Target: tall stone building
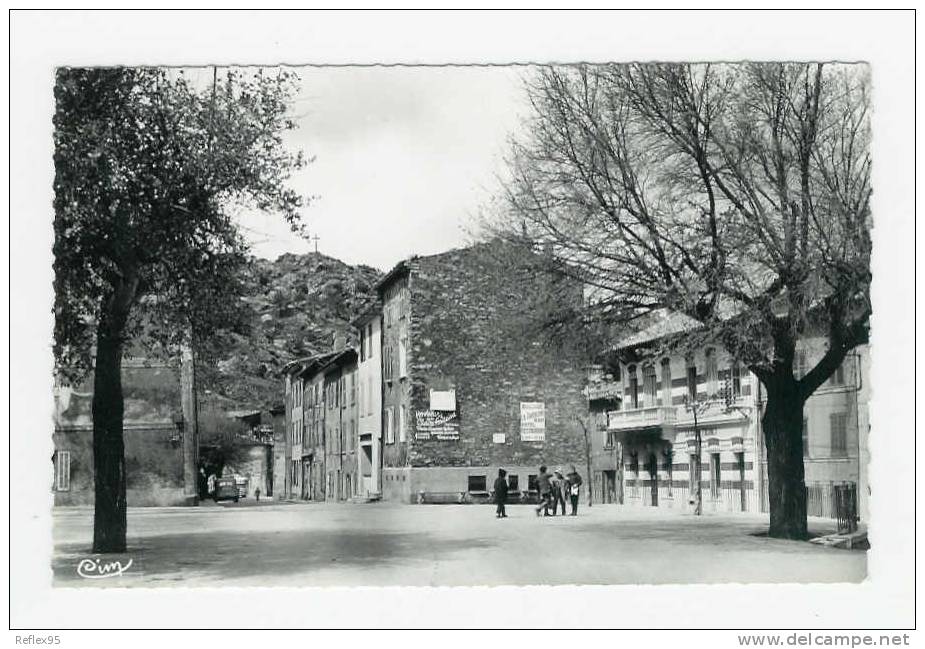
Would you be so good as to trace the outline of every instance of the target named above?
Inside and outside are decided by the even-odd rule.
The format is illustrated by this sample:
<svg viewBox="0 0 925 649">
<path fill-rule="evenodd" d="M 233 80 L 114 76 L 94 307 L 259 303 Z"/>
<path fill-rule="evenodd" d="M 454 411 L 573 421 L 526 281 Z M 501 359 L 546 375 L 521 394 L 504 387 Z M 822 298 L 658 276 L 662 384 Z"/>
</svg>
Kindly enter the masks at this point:
<svg viewBox="0 0 925 649">
<path fill-rule="evenodd" d="M 356 378 L 357 372 L 357 354 L 355 349 L 344 349 L 334 355 L 323 370 L 323 379 L 325 403 L 324 410 L 326 492 L 326 499 L 341 501 L 351 499 L 357 492 L 357 464 L 356 460 L 357 420 Z"/>
<path fill-rule="evenodd" d="M 531 489 L 539 466 L 585 465 L 584 438 L 579 420 L 588 410 L 583 390 L 587 376 L 581 354 L 552 343 L 536 331 L 534 313 L 552 308 L 568 308 L 570 302 L 582 300 L 580 286 L 564 281 L 557 283 L 536 276 L 542 256 L 505 243 L 495 242 L 430 256 L 414 257 L 396 265 L 376 286 L 382 303 L 382 378 L 383 442 L 382 493 L 385 500 L 408 502 L 485 497 L 500 467 L 507 469 L 513 494 Z"/>
<path fill-rule="evenodd" d="M 283 369 L 285 380 L 285 416 L 286 456 L 288 463 L 283 486 L 283 497 L 288 499 L 325 500 L 327 481 L 326 473 L 327 445 L 325 424 L 326 414 L 325 391 L 325 371 L 331 361 L 335 359 L 339 352 L 329 352 L 291 361 Z"/>
<path fill-rule="evenodd" d="M 358 495 L 371 499 L 377 499 L 381 494 L 382 438 L 382 375 L 381 352 L 382 348 L 381 307 L 377 302 L 369 307 L 351 323 L 359 331 L 359 342 L 357 376 L 358 389 L 357 406 L 358 435 L 357 446 Z"/>
</svg>

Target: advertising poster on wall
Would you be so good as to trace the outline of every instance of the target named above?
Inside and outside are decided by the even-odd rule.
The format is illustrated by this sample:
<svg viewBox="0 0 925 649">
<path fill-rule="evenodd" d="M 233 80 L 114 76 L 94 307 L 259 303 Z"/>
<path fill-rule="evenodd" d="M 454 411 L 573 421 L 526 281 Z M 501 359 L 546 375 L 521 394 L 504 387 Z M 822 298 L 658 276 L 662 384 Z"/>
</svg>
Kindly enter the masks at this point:
<svg viewBox="0 0 925 649">
<path fill-rule="evenodd" d="M 459 421 L 455 412 L 440 412 L 432 410 L 415 411 L 415 440 L 427 440 L 431 439 L 455 441 L 459 439 Z"/>
<path fill-rule="evenodd" d="M 541 442 L 545 441 L 545 406 L 544 402 L 521 402 L 521 440 L 526 441 Z"/>
</svg>

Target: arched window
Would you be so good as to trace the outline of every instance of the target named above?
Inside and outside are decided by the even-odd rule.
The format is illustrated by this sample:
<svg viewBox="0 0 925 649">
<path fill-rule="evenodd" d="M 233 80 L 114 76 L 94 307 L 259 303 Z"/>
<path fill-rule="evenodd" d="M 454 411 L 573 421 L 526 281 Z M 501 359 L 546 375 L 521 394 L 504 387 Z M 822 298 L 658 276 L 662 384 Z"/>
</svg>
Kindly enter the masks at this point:
<svg viewBox="0 0 925 649">
<path fill-rule="evenodd" d="M 628 389 L 629 407 L 634 409 L 639 407 L 639 387 L 636 369 L 636 365 L 631 365 L 627 367 L 628 379 Z"/>
<path fill-rule="evenodd" d="M 712 398 L 718 393 L 719 389 L 718 371 L 716 350 L 712 348 L 707 348 L 705 355 L 705 370 L 706 388 L 708 397 Z"/>
<path fill-rule="evenodd" d="M 671 372 L 670 359 L 664 357 L 661 362 L 661 398 L 663 406 L 672 406 L 671 381 Z"/>
<path fill-rule="evenodd" d="M 697 400 L 697 370 L 694 358 L 690 355 L 686 360 L 687 399 L 692 403 Z"/>
</svg>

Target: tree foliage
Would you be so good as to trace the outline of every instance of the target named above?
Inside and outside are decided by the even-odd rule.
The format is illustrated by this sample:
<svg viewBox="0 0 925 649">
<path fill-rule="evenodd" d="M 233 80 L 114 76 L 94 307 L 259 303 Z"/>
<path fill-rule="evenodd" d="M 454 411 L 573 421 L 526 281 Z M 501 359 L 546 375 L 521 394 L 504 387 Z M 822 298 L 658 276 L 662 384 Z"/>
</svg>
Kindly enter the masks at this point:
<svg viewBox="0 0 925 649">
<path fill-rule="evenodd" d="M 246 460 L 249 448 L 253 445 L 253 439 L 250 427 L 240 420 L 232 417 L 220 411 L 207 409 L 200 412 L 198 421 L 199 431 L 201 464 L 208 465 L 207 471 L 221 475 L 222 468 L 228 465 L 232 466 Z"/>
<path fill-rule="evenodd" d="M 553 248 L 564 269 L 572 269 L 591 289 L 593 314 L 623 324 L 660 310 L 683 313 L 706 326 L 761 377 L 788 355 L 779 343 L 816 330 L 828 336 L 835 357 L 866 339 L 870 305 L 870 172 L 867 68 L 860 66 L 785 64 L 704 65 L 636 65 L 544 68 L 527 86 L 534 110 L 527 137 L 515 143 L 509 197 L 515 233 L 528 232 L 534 240 Z M 804 392 L 812 392 L 841 360 L 828 358 L 804 378 Z"/>
<path fill-rule="evenodd" d="M 246 248 L 228 208 L 233 204 L 279 212 L 295 229 L 300 226 L 299 209 L 305 201 L 285 184 L 291 172 L 304 164 L 303 156 L 290 154 L 282 145 L 282 132 L 295 126 L 286 117 L 286 103 L 294 91 L 296 76 L 287 72 L 267 76 L 261 72 L 229 71 L 204 88 L 196 88 L 183 74 L 155 68 L 59 69 L 56 80 L 55 147 L 55 353 L 61 373 L 84 374 L 91 366 L 95 332 L 104 303 L 122 286 L 132 307 L 124 333 L 126 340 L 144 334 L 144 340 L 161 346 L 175 343 L 191 326 L 203 350 L 216 326 L 229 327 L 240 321 L 240 271 L 246 262 Z"/>
<path fill-rule="evenodd" d="M 775 63 L 771 64 L 651 64 L 545 67 L 526 83 L 533 111 L 524 136 L 513 142 L 507 212 L 499 230 L 555 252 L 559 271 L 573 274 L 588 286 L 588 301 L 575 322 L 627 328 L 655 314 L 683 314 L 697 325 L 672 341 L 691 348 L 718 340 L 768 388 L 768 406 L 764 418 L 771 474 L 772 533 L 787 536 L 805 535 L 805 499 L 798 416 L 806 399 L 834 372 L 850 349 L 868 340 L 871 271 L 869 71 L 864 65 Z M 794 358 L 799 339 L 810 336 L 826 339 L 826 352 L 805 375 L 794 376 Z M 790 517 L 775 528 L 775 506 L 786 501 Z M 802 505 L 802 527 L 794 521 Z"/>
<path fill-rule="evenodd" d="M 124 552 L 126 545 L 126 473 L 123 430 L 124 404 L 121 381 L 122 360 L 127 341 L 148 343 L 148 351 L 173 353 L 180 342 L 207 351 L 215 329 L 237 322 L 242 309 L 239 299 L 246 249 L 230 209 L 235 204 L 279 213 L 296 229 L 303 199 L 286 186 L 290 172 L 304 163 L 301 154 L 291 155 L 283 145 L 282 133 L 295 125 L 284 116 L 296 77 L 286 72 L 269 77 L 262 73 L 229 71 L 208 88 L 196 89 L 182 73 L 150 68 L 64 69 L 56 74 L 54 119 L 55 207 L 55 352 L 58 372 L 76 379 L 93 368 L 94 552 Z"/>
</svg>

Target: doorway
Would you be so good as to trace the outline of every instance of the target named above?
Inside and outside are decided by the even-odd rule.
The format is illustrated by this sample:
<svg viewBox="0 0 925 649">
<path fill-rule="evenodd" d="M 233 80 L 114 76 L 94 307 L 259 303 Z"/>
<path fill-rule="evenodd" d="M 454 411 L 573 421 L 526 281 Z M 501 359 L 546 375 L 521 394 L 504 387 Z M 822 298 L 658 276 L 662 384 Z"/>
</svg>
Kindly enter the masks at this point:
<svg viewBox="0 0 925 649">
<path fill-rule="evenodd" d="M 311 461 L 307 459 L 302 461 L 301 490 L 300 497 L 304 500 L 311 500 Z"/>
<path fill-rule="evenodd" d="M 616 471 L 612 470 L 606 470 L 602 472 L 603 474 L 603 485 L 602 494 L 604 504 L 612 504 L 616 502 Z"/>
<path fill-rule="evenodd" d="M 373 463 L 372 456 L 372 443 L 367 443 L 361 446 L 362 451 L 361 456 L 361 479 L 362 481 L 361 488 L 366 496 L 370 495 L 374 490 L 374 486 L 372 483 L 372 467 Z"/>
<path fill-rule="evenodd" d="M 658 476 L 657 459 L 654 453 L 651 453 L 648 457 L 646 465 L 650 480 L 650 506 L 658 506 Z"/>
</svg>

